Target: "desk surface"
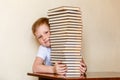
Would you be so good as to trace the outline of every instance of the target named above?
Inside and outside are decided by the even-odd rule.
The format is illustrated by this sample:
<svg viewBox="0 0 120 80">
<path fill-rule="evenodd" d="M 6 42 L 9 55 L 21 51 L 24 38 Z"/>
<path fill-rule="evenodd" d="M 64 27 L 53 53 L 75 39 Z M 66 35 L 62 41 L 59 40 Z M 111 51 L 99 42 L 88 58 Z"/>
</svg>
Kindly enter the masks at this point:
<svg viewBox="0 0 120 80">
<path fill-rule="evenodd" d="M 68 77 L 59 75 L 51 74 L 35 73 L 27 73 L 27 75 L 34 76 L 42 78 L 50 79 L 57 80 L 120 80 L 120 73 L 116 72 L 88 72 L 90 73 L 86 73 L 86 76 L 74 77 Z"/>
</svg>

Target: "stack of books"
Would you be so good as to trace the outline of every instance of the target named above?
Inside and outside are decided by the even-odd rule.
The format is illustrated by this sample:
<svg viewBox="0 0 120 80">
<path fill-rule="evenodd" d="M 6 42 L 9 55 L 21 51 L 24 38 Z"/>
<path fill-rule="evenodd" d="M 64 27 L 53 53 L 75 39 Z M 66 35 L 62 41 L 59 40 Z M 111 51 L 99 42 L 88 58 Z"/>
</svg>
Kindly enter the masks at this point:
<svg viewBox="0 0 120 80">
<path fill-rule="evenodd" d="M 66 6 L 61 6 L 63 7 L 59 7 L 52 9 L 48 10 L 48 14 L 50 26 L 51 36 L 50 34 L 51 48 L 51 61 L 53 64 L 57 61 L 62 61 L 62 63 L 67 65 L 67 70 L 68 68 L 66 75 L 66 76 L 73 77 L 79 77 L 80 75 L 80 61 L 82 60 L 81 51 L 82 34 L 82 24 L 80 8 L 76 7 Z"/>
</svg>

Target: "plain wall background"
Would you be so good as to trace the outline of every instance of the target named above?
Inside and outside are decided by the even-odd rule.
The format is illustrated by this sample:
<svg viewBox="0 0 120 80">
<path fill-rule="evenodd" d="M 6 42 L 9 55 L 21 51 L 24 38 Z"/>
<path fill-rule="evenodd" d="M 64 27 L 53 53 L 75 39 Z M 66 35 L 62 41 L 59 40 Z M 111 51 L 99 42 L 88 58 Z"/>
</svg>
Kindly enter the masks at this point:
<svg viewBox="0 0 120 80">
<path fill-rule="evenodd" d="M 32 36 L 31 26 L 35 20 L 39 18 L 40 17 L 47 16 L 47 12 L 49 8 L 50 9 L 61 6 L 73 6 L 80 7 L 82 12 L 83 30 L 83 54 L 82 54 L 86 63 L 88 67 L 88 72 L 101 72 L 105 71 L 114 72 L 120 72 L 120 62 L 119 64 L 120 58 L 120 7 L 120 0 L 0 0 L 0 80 L 36 80 L 37 78 L 29 76 L 27 76 L 27 72 L 32 72 L 32 65 L 37 51 L 38 45 L 34 38 L 33 34 Z"/>
</svg>

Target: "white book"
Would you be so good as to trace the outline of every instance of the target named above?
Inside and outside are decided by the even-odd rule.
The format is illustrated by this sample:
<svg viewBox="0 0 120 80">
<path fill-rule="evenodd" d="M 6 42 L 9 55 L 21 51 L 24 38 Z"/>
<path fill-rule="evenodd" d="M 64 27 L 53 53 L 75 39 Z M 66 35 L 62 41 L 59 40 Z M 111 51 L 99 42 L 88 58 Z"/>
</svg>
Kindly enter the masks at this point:
<svg viewBox="0 0 120 80">
<path fill-rule="evenodd" d="M 62 17 L 53 18 L 49 17 L 49 22 L 50 22 L 54 21 L 52 22 L 57 21 L 63 21 L 67 20 L 74 21 L 82 21 L 82 17 L 77 17 L 79 18 L 75 17 L 76 18 L 72 17 L 68 17 L 66 16 L 64 17 L 60 18 Z"/>
<path fill-rule="evenodd" d="M 71 72 L 71 70 L 67 70 L 67 73 L 80 73 L 80 69 L 76 70 L 72 70 Z"/>
<path fill-rule="evenodd" d="M 65 39 L 67 40 L 53 40 L 49 41 L 52 43 L 56 43 L 61 42 L 59 43 L 66 42 L 76 42 L 77 44 L 77 42 L 81 44 L 83 42 L 80 40 L 76 40 L 68 39 L 70 40 Z"/>
<path fill-rule="evenodd" d="M 55 20 L 53 21 L 49 20 L 50 25 L 52 23 L 59 23 L 66 22 L 70 22 L 81 23 L 83 21 L 79 20 L 72 19 L 69 19 L 65 20 Z"/>
<path fill-rule="evenodd" d="M 57 37 L 53 37 L 51 36 L 50 38 L 51 40 L 58 39 L 56 40 L 61 39 L 81 39 L 82 37 L 69 36 Z"/>
<path fill-rule="evenodd" d="M 52 45 L 80 45 L 82 43 L 80 42 L 75 42 L 77 41 L 69 42 L 71 41 L 67 42 L 62 42 L 58 41 L 60 42 L 51 42 Z"/>
<path fill-rule="evenodd" d="M 50 40 L 59 40 L 66 39 L 70 39 L 81 40 L 82 38 L 81 36 L 80 38 L 78 37 L 74 38 L 76 37 L 60 37 L 56 38 L 54 37 L 50 37 Z"/>
<path fill-rule="evenodd" d="M 60 39 L 56 40 L 50 40 L 50 42 L 62 42 L 67 41 L 65 42 L 69 41 L 74 42 L 74 41 L 78 42 L 82 42 L 82 39 Z"/>
<path fill-rule="evenodd" d="M 82 24 L 81 26 L 69 25 L 60 25 L 58 26 L 50 26 L 50 29 L 51 31 L 56 29 L 59 30 L 60 29 L 61 31 L 61 28 L 65 30 L 67 29 L 72 30 L 70 29 L 76 30 L 77 28 L 77 31 L 80 30 L 82 31 Z"/>
<path fill-rule="evenodd" d="M 68 58 L 72 60 L 78 59 L 81 59 L 83 57 L 79 54 L 81 56 L 75 55 L 71 55 L 73 56 L 69 55 L 64 55 L 64 57 L 62 53 L 61 55 L 63 56 L 54 55 L 56 54 L 51 53 L 51 58 L 56 59 L 64 59 Z M 73 52 L 73 54 L 74 54 L 74 53 Z M 72 58 L 73 58 L 74 59 L 72 59 Z"/>
<path fill-rule="evenodd" d="M 80 65 L 80 61 L 70 61 L 72 60 L 69 61 L 65 60 L 61 60 L 61 62 L 62 64 L 66 64 L 67 67 L 71 66 L 76 67 L 74 66 L 79 67 Z M 51 60 L 52 64 L 53 63 L 60 61 L 60 60 Z"/>
<path fill-rule="evenodd" d="M 80 61 L 76 61 L 72 62 L 73 61 L 67 61 L 65 60 L 60 62 L 63 64 L 69 65 L 67 64 L 71 65 L 70 64 L 73 66 L 76 64 L 80 66 Z M 54 63 L 57 61 L 60 61 L 58 60 L 54 61 L 53 59 L 51 62 Z"/>
<path fill-rule="evenodd" d="M 80 49 L 59 49 L 55 50 L 57 49 L 52 49 L 53 52 L 61 52 L 59 51 L 64 52 L 80 52 Z"/>
<path fill-rule="evenodd" d="M 79 25 L 74 25 L 73 23 L 73 26 L 71 22 L 70 25 L 66 23 L 64 26 L 64 23 L 61 24 L 51 24 L 50 29 L 51 31 L 60 30 L 64 30 L 77 31 L 82 31 L 83 27 L 82 29 L 82 25 L 81 25 L 77 24 Z M 76 23 L 75 22 L 75 24 L 76 24 Z M 62 24 L 63 24 L 63 25 L 62 26 Z"/>
<path fill-rule="evenodd" d="M 69 53 L 65 52 L 67 53 L 63 52 L 58 52 L 60 53 L 55 52 L 51 52 L 51 55 L 56 56 L 61 56 L 62 53 L 62 56 L 81 56 L 80 52 L 77 53 L 73 52 L 67 52 Z"/>
<path fill-rule="evenodd" d="M 72 79 L 72 78 L 77 80 L 81 77 L 81 73 L 79 74 L 66 74 L 65 77 L 68 78 Z"/>
<path fill-rule="evenodd" d="M 67 49 L 65 50 L 69 49 L 73 49 L 71 50 L 76 49 L 81 49 L 81 45 L 77 45 L 69 46 L 62 46 L 64 45 L 58 46 L 54 46 L 54 44 L 51 48 L 53 49 L 51 50 L 55 49 L 59 50 L 59 49 L 63 50 L 61 49 Z"/>
<path fill-rule="evenodd" d="M 60 63 L 65 64 L 68 66 L 66 67 L 72 66 L 72 67 L 76 66 L 76 67 L 80 66 L 80 61 L 73 61 L 75 62 L 69 61 L 63 61 Z M 60 60 L 51 60 L 52 63 L 56 63 L 54 62 L 58 61 Z"/>
<path fill-rule="evenodd" d="M 74 67 L 76 66 L 70 66 L 66 68 L 69 70 L 76 70 L 80 69 L 80 66 Z"/>
<path fill-rule="evenodd" d="M 71 79 L 74 78 L 78 79 L 76 78 L 80 77 L 81 73 L 80 72 L 78 73 L 74 73 L 70 72 L 72 73 L 66 73 L 65 76 Z"/>
<path fill-rule="evenodd" d="M 80 67 L 80 63 L 66 63 L 68 64 L 64 63 L 60 63 L 62 64 L 66 64 L 67 68 L 67 69 L 71 70 L 70 69 L 76 70 L 77 68 L 77 71 Z M 56 61 L 51 61 L 52 65 L 55 65 L 55 62 L 58 62 Z"/>
<path fill-rule="evenodd" d="M 81 45 L 82 43 L 80 40 L 79 41 L 71 41 L 69 40 L 69 41 L 58 41 L 58 40 L 52 40 L 50 41 L 50 44 L 52 44 L 55 47 L 59 46 L 60 47 L 61 46 L 61 47 L 67 47 L 68 46 L 68 47 L 72 47 L 72 45 L 73 45 L 73 47 L 79 47 L 77 45 L 79 45 L 79 44 Z M 71 42 L 72 44 L 65 45 L 66 43 Z M 65 44 L 62 46 L 62 45 L 58 45 L 56 46 L 56 44 Z M 73 45 L 74 43 L 77 44 L 77 45 Z"/>
<path fill-rule="evenodd" d="M 68 66 L 67 69 L 70 70 L 76 70 L 80 69 L 80 63 L 79 66 Z"/>
<path fill-rule="evenodd" d="M 54 28 L 55 27 L 56 29 L 58 25 L 59 28 L 59 26 L 63 26 L 68 27 L 69 26 L 74 28 L 74 27 L 78 28 L 76 27 L 82 27 L 83 26 L 82 23 L 77 23 L 79 24 L 73 23 L 65 23 L 67 24 L 63 23 L 64 24 L 61 23 L 59 24 L 50 24 L 50 27 Z M 56 26 L 56 25 L 57 25 L 57 26 Z"/>
<path fill-rule="evenodd" d="M 75 35 L 79 34 L 77 35 L 82 34 L 82 31 L 80 29 L 76 30 L 72 29 L 74 30 L 66 29 L 55 29 L 53 30 L 49 30 L 51 31 L 51 35 L 54 35 L 52 34 L 56 35 L 60 35 L 64 34 L 65 36 L 65 34 L 70 35 Z"/>
<path fill-rule="evenodd" d="M 50 12 L 47 13 L 49 17 L 50 15 L 63 14 L 67 14 L 65 13 L 70 14 L 82 14 L 80 13 L 82 12 L 78 11 L 73 10 L 75 11 L 71 10 L 66 10 L 62 11 Z"/>
<path fill-rule="evenodd" d="M 51 60 L 55 61 L 53 60 L 58 61 L 65 61 L 63 60 L 70 61 L 75 61 L 80 59 L 73 59 L 67 58 L 65 59 L 61 58 L 55 59 L 57 58 L 51 58 Z"/>
<path fill-rule="evenodd" d="M 69 67 L 80 67 L 80 64 L 66 64 L 68 68 Z"/>
<path fill-rule="evenodd" d="M 60 20 L 64 20 L 68 19 L 71 20 L 69 19 L 76 20 L 81 20 L 81 17 L 75 17 L 71 16 L 73 17 L 69 16 L 64 16 L 66 17 L 61 17 L 53 18 L 49 17 L 49 21 L 53 21 Z"/>
<path fill-rule="evenodd" d="M 58 20 L 65 21 L 82 21 L 82 16 L 79 14 L 69 14 L 65 13 L 67 14 L 58 14 L 50 16 L 48 16 L 50 22 L 55 21 L 60 21 Z"/>
<path fill-rule="evenodd" d="M 64 43 L 51 43 L 52 46 L 52 48 L 55 48 L 55 44 L 57 46 L 57 48 L 61 48 L 61 49 L 64 48 L 65 49 L 66 48 L 67 49 L 67 48 L 74 48 L 75 47 L 75 48 L 78 48 L 81 47 L 81 44 L 77 43 L 76 44 L 64 44 Z M 59 45 L 61 45 L 59 46 Z M 65 45 L 65 46 L 64 46 Z M 54 47 L 53 47 L 54 46 Z"/>
<path fill-rule="evenodd" d="M 63 14 L 59 15 L 49 16 L 49 18 L 56 18 L 56 19 L 60 17 L 70 17 L 74 18 L 78 17 L 81 18 L 81 15 L 77 14 Z"/>
<path fill-rule="evenodd" d="M 50 40 L 51 43 L 55 43 L 62 42 L 77 42 L 82 43 L 82 40 L 72 39 L 65 39 L 63 40 Z"/>
<path fill-rule="evenodd" d="M 50 25 L 63 24 L 76 24 L 77 25 L 78 24 L 82 24 L 82 21 L 75 22 L 71 21 L 62 21 L 64 22 L 60 21 L 58 22 L 51 22 Z"/>
<path fill-rule="evenodd" d="M 66 28 L 55 26 L 59 28 L 52 28 L 51 26 L 50 31 L 53 32 L 58 32 L 61 33 L 59 32 L 63 33 L 61 32 L 66 33 L 68 32 L 66 31 L 70 31 L 75 32 L 73 31 L 82 33 L 82 28 L 78 27 L 79 28 L 72 27 L 74 28 Z"/>
<path fill-rule="evenodd" d="M 60 33 L 64 33 L 73 32 L 75 32 L 70 34 L 73 34 L 77 32 L 78 33 L 82 33 L 82 26 L 77 27 L 71 26 L 68 27 L 68 28 L 64 26 L 64 27 L 57 26 L 55 27 L 50 27 L 50 31 L 53 32 L 50 34 L 54 34 L 54 32 L 58 33 L 56 32 Z"/>
<path fill-rule="evenodd" d="M 80 72 L 80 71 L 79 67 L 78 69 L 68 69 L 67 67 L 67 71 L 70 72 Z"/>
<path fill-rule="evenodd" d="M 59 51 L 64 52 L 80 52 L 80 49 L 63 49 L 55 50 L 57 49 L 52 49 L 52 52 L 61 52 Z"/>
<path fill-rule="evenodd" d="M 64 34 L 71 35 L 82 34 L 82 31 L 78 30 L 79 31 L 75 31 L 65 30 L 59 29 L 59 32 L 57 28 L 57 30 L 53 29 L 55 30 L 50 30 L 51 34 L 50 36 L 52 36 L 56 34 L 60 34 L 63 35 L 61 34 L 66 35 Z"/>
<path fill-rule="evenodd" d="M 80 61 L 79 62 L 74 60 L 73 61 L 71 60 L 67 61 L 69 60 L 63 59 L 56 59 L 58 60 L 54 59 L 51 59 L 51 61 L 61 61 L 62 63 L 67 65 L 68 64 L 81 64 L 79 63 Z"/>
<path fill-rule="evenodd" d="M 54 26 L 65 25 L 70 25 L 73 26 L 71 25 L 76 26 L 81 26 L 83 24 L 81 23 L 62 23 L 58 24 L 59 23 L 55 24 L 50 24 L 50 26 Z"/>
<path fill-rule="evenodd" d="M 59 12 L 66 10 L 79 11 L 80 11 L 80 8 L 79 7 L 67 6 L 61 6 L 59 7 L 53 8 L 48 10 L 48 12 L 56 12 L 61 11 Z"/>
<path fill-rule="evenodd" d="M 57 35 L 52 35 L 49 37 L 57 37 L 55 38 L 60 37 L 82 37 L 82 34 L 61 34 Z"/>
<path fill-rule="evenodd" d="M 66 75 L 71 75 L 69 74 L 74 75 L 78 75 L 76 74 L 80 75 L 81 73 L 80 72 L 78 73 L 72 72 L 74 73 L 70 72 L 72 73 L 66 73 Z"/>
<path fill-rule="evenodd" d="M 59 46 L 64 47 L 73 47 L 71 46 L 76 47 L 81 47 L 81 44 L 83 43 L 79 42 L 72 41 L 70 42 L 71 41 L 67 42 L 61 42 L 59 41 L 57 42 L 53 40 L 55 42 L 51 42 L 52 47 L 53 46 L 54 46 L 58 47 L 56 46 L 61 47 Z"/>
<path fill-rule="evenodd" d="M 60 53 L 60 52 L 63 53 L 72 52 L 70 53 L 74 52 L 72 53 L 78 53 L 79 52 L 80 54 L 80 50 L 76 50 L 72 51 L 74 50 L 68 50 L 70 51 L 66 50 L 68 51 L 63 50 L 65 51 L 61 50 L 55 50 L 57 51 L 54 50 L 51 52 L 55 53 L 53 52 Z"/>
<path fill-rule="evenodd" d="M 62 48 L 61 49 L 68 47 L 66 48 L 76 48 L 79 49 L 77 48 L 81 49 L 82 48 L 81 45 L 76 45 L 70 46 L 72 45 L 68 46 L 70 45 L 66 46 L 67 45 L 63 46 L 65 45 L 53 45 L 50 47 L 54 49 L 55 47 L 55 49 L 60 48 L 58 49 Z"/>
<path fill-rule="evenodd" d="M 52 50 L 55 49 L 59 50 L 60 48 L 60 50 L 65 49 L 77 49 L 81 50 L 82 46 L 81 48 L 81 45 L 71 45 L 73 46 L 69 45 L 71 46 L 67 45 L 69 46 L 60 45 L 56 46 L 58 45 L 53 45 L 51 46 Z"/>
</svg>

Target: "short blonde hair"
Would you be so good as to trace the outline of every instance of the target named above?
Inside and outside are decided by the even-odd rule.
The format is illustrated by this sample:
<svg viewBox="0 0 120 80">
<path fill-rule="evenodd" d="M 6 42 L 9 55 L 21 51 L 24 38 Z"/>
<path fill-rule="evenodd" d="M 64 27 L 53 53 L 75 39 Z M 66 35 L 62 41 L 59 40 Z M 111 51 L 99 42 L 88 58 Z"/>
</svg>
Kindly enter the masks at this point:
<svg viewBox="0 0 120 80">
<path fill-rule="evenodd" d="M 47 27 L 50 27 L 49 23 L 49 19 L 45 17 L 42 17 L 40 18 L 33 23 L 32 27 L 32 31 L 35 36 L 35 34 L 36 30 L 39 26 L 45 24 L 49 26 Z"/>
</svg>

